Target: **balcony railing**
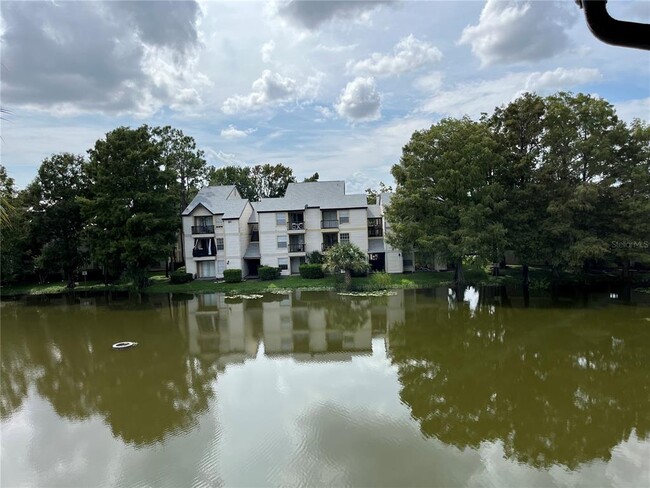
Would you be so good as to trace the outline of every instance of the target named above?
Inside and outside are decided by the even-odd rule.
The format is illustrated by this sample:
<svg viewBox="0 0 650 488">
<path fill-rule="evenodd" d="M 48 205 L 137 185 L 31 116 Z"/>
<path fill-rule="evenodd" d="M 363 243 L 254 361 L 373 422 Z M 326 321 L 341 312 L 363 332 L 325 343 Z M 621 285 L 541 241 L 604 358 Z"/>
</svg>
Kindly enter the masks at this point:
<svg viewBox="0 0 650 488">
<path fill-rule="evenodd" d="M 368 229 L 368 237 L 382 237 L 383 235 L 383 230 L 384 229 L 375 227 L 376 228 L 370 227 Z"/>
<path fill-rule="evenodd" d="M 322 220 L 321 223 L 321 228 L 324 229 L 337 229 L 339 226 L 339 221 L 337 220 Z"/>
<path fill-rule="evenodd" d="M 288 252 L 291 253 L 300 253 L 305 252 L 305 244 L 303 243 L 290 243 L 288 246 Z"/>
<path fill-rule="evenodd" d="M 287 230 L 292 231 L 300 231 L 305 230 L 304 222 L 288 222 L 287 225 Z"/>
<path fill-rule="evenodd" d="M 206 249 L 193 249 L 192 253 L 193 257 L 198 257 L 215 256 L 216 254 L 216 250 L 214 249 L 210 250 Z"/>
<path fill-rule="evenodd" d="M 323 242 L 325 243 L 322 243 L 322 251 L 324 252 L 326 251 L 333 246 L 338 244 L 338 242 L 327 243 Z"/>
<path fill-rule="evenodd" d="M 214 233 L 215 226 L 213 225 L 204 225 L 200 226 L 192 226 L 191 230 L 193 235 L 194 234 L 207 234 Z"/>
</svg>

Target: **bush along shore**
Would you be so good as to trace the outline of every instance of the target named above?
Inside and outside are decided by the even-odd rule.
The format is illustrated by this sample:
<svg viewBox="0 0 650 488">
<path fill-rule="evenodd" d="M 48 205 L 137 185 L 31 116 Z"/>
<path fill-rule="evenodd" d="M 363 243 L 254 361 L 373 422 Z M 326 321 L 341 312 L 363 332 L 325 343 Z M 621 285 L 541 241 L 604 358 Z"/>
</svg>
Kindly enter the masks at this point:
<svg viewBox="0 0 650 488">
<path fill-rule="evenodd" d="M 173 276 L 155 275 L 151 276 L 147 287 L 140 291 L 144 293 L 206 293 L 221 292 L 229 294 L 238 293 L 261 293 L 282 290 L 343 290 L 345 286 L 342 276 L 328 274 L 321 278 L 308 278 L 300 276 L 278 277 L 276 273 L 269 272 L 261 279 L 246 279 L 241 282 L 239 276 L 229 276 L 227 280 L 179 280 Z M 451 285 L 453 281 L 453 270 L 442 272 L 421 272 L 401 274 L 372 273 L 366 276 L 353 278 L 349 291 L 371 291 L 406 288 L 428 288 Z M 3 286 L 0 289 L 0 298 L 7 298 L 25 295 L 44 295 L 83 292 L 122 291 L 136 290 L 134 282 L 123 280 L 107 284 L 97 281 L 79 282 L 71 289 L 66 282 L 39 284 L 23 284 Z M 530 268 L 530 290 L 546 290 L 556 286 L 619 286 L 623 283 L 618 272 L 594 274 L 564 274 L 559 277 L 554 277 L 549 269 L 541 268 Z M 492 276 L 488 270 L 480 269 L 471 269 L 466 272 L 466 284 L 472 286 L 497 285 L 521 285 L 521 270 L 516 267 L 511 267 L 501 271 L 501 276 Z M 632 279 L 632 288 L 641 292 L 650 292 L 650 272 L 638 272 Z"/>
</svg>

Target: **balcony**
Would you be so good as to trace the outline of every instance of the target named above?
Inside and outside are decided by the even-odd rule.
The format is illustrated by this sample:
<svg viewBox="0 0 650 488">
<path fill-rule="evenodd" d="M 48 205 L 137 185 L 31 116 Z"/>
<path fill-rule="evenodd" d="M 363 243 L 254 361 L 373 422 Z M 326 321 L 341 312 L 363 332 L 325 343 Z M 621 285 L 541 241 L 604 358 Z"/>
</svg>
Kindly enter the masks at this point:
<svg viewBox="0 0 650 488">
<path fill-rule="evenodd" d="M 192 253 L 193 257 L 201 257 L 216 256 L 216 249 L 209 250 L 207 249 L 193 249 Z"/>
<path fill-rule="evenodd" d="M 288 246 L 288 252 L 291 253 L 304 253 L 305 251 L 305 244 L 303 243 L 290 243 Z"/>
<path fill-rule="evenodd" d="M 290 231 L 304 231 L 305 227 L 304 222 L 288 222 L 287 225 L 287 230 Z"/>
<path fill-rule="evenodd" d="M 339 221 L 337 220 L 322 220 L 321 223 L 321 229 L 338 229 L 339 227 Z"/>
<path fill-rule="evenodd" d="M 215 226 L 213 225 L 204 225 L 200 226 L 192 226 L 191 229 L 192 234 L 209 234 L 214 233 Z"/>
<path fill-rule="evenodd" d="M 378 227 L 369 227 L 368 230 L 368 237 L 383 237 L 383 229 Z"/>
<path fill-rule="evenodd" d="M 328 250 L 330 248 L 338 244 L 338 242 L 334 242 L 328 243 L 323 242 L 322 245 L 322 251 L 324 252 Z"/>
</svg>

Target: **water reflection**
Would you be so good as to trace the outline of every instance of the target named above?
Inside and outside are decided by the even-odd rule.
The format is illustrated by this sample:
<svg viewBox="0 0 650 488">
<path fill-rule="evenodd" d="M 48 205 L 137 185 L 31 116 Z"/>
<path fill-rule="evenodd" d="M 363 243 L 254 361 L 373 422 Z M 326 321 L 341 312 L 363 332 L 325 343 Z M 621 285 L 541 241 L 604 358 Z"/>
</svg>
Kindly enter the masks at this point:
<svg viewBox="0 0 650 488">
<path fill-rule="evenodd" d="M 20 308 L 4 303 L 2 321 L 2 418 L 7 417 L 17 410 L 31 386 L 50 403 L 59 416 L 66 419 L 81 420 L 100 415 L 111 428 L 113 434 L 128 443 L 140 446 L 163 440 L 167 436 L 181 433 L 191 428 L 197 415 L 205 411 L 212 393 L 210 382 L 214 374 L 189 357 L 166 298 L 161 297 L 134 304 L 126 301 L 108 310 L 98 307 L 96 300 L 84 300 L 79 304 L 54 303 L 50 301 Z M 127 338 L 141 342 L 136 350 L 113 351 L 110 344 Z"/>
<path fill-rule="evenodd" d="M 461 448 L 477 448 L 485 440 L 502 441 L 507 456 L 537 467 L 561 464 L 571 468 L 594 459 L 609 459 L 613 447 L 630 437 L 633 431 L 642 439 L 650 435 L 650 329 L 642 324 L 648 309 L 626 307 L 600 310 L 541 308 L 522 314 L 520 309 L 493 306 L 490 300 L 479 299 L 471 289 L 462 302 L 453 300 L 453 320 L 448 320 L 451 302 L 423 294 L 417 297 L 417 306 L 409 306 L 404 324 L 390 330 L 390 356 L 399 369 L 400 397 L 409 407 L 424 434 Z"/>
<path fill-rule="evenodd" d="M 178 454 L 198 441 L 203 450 L 191 453 L 197 463 L 187 462 L 187 474 L 200 468 L 204 479 L 227 480 L 234 484 L 318 484 L 323 478 L 339 484 L 423 484 L 432 479 L 444 485 L 467 484 L 486 450 L 539 471 L 559 465 L 575 470 L 595 460 L 608 460 L 625 441 L 647 451 L 650 434 L 650 307 L 613 305 L 610 293 L 571 300 L 552 296 L 525 297 L 515 289 L 489 288 L 406 290 L 387 297 L 349 297 L 327 292 L 300 292 L 270 295 L 257 299 L 230 299 L 221 294 L 131 297 L 127 295 L 33 299 L 25 303 L 1 303 L 2 322 L 0 411 L 4 423 L 26 411 L 29 397 L 46 400 L 59 418 L 86 425 L 98 419 L 108 426 L 113 437 L 154 459 L 157 446 L 181 445 Z M 121 339 L 140 342 L 136 349 L 115 352 L 110 346 Z M 284 467 L 295 468 L 295 478 L 276 478 Z M 178 475 L 172 481 L 183 486 L 193 479 Z M 160 484 L 159 473 L 140 484 Z M 174 464 L 175 451 L 165 453 L 166 463 Z M 399 458 L 403 469 L 396 469 L 390 460 Z M 140 467 L 134 460 L 132 470 L 139 473 Z M 329 460 L 325 472 L 320 460 Z"/>
</svg>

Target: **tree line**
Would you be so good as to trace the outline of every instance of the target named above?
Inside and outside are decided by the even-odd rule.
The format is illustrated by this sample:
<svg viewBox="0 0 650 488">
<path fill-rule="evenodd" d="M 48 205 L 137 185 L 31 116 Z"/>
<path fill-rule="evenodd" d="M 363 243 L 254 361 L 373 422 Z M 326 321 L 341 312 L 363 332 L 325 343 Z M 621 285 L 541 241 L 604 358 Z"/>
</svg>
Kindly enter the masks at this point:
<svg viewBox="0 0 650 488">
<path fill-rule="evenodd" d="M 228 166 L 220 168 L 209 166 L 193 138 L 172 127 L 149 127 L 145 125 L 138 128 L 120 127 L 108 133 L 87 151 L 87 156 L 65 153 L 55 154 L 42 161 L 35 179 L 22 191 L 16 191 L 14 181 L 0 165 L 0 224 L 2 228 L 2 252 L 0 256 L 0 270 L 2 282 L 43 282 L 54 276 L 65 279 L 72 287 L 81 268 L 98 267 L 104 279 L 129 278 L 138 287 L 146 286 L 148 270 L 153 266 L 172 257 L 181 227 L 181 213 L 202 186 L 209 184 L 235 184 L 244 198 L 255 200 L 265 197 L 283 196 L 289 182 L 296 181 L 292 169 L 282 164 L 265 164 L 248 167 Z M 318 181 L 317 173 L 305 181 Z"/>
<path fill-rule="evenodd" d="M 524 284 L 528 281 L 528 267 L 534 264 L 548 264 L 556 274 L 613 262 L 621 266 L 625 276 L 632 262 L 650 260 L 650 126 L 640 119 L 627 124 L 619 120 L 612 105 L 605 100 L 582 94 L 559 93 L 546 97 L 528 93 L 476 121 L 467 118 L 445 118 L 425 130 L 416 131 L 404 147 L 400 162 L 391 169 L 397 185 L 386 217 L 391 226 L 387 238 L 395 247 L 443 257 L 454 265 L 456 283 L 463 283 L 463 263 L 471 260 L 494 264 L 502 262 L 506 251 L 513 251 L 522 264 Z M 18 193 L 12 179 L 0 165 L 0 223 L 2 227 L 1 282 L 44 281 L 56 273 L 73 285 L 76 272 L 91 265 L 98 267 L 107 280 L 125 276 L 144 287 L 149 268 L 171 257 L 181 228 L 180 214 L 203 185 L 236 185 L 242 197 L 254 201 L 267 197 L 283 197 L 288 184 L 297 181 L 291 168 L 282 164 L 210 167 L 192 137 L 173 127 L 142 127 L 136 128 L 120 127 L 106 134 L 84 156 L 67 153 L 55 154 L 41 162 L 36 179 Z M 378 194 L 393 188 L 381 184 L 379 189 L 367 189 L 369 203 L 374 203 Z M 302 181 L 319 181 L 318 173 Z"/>
<path fill-rule="evenodd" d="M 463 283 L 463 263 L 470 259 L 493 264 L 495 273 L 507 250 L 512 250 L 522 265 L 524 285 L 528 283 L 528 268 L 534 264 L 547 264 L 555 274 L 588 270 L 596 265 L 618 264 L 626 278 L 632 261 L 650 262 L 650 125 L 638 119 L 627 125 L 618 118 L 612 105 L 605 100 L 587 95 L 561 92 L 547 97 L 527 93 L 475 121 L 467 117 L 442 119 L 426 130 L 416 131 L 404 147 L 400 161 L 391 170 L 397 186 L 386 215 L 392 227 L 388 239 L 395 247 L 439 255 L 454 265 L 456 283 Z"/>
</svg>

